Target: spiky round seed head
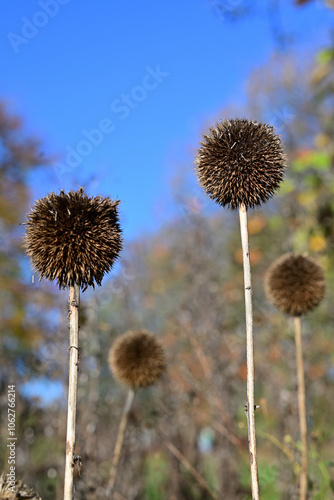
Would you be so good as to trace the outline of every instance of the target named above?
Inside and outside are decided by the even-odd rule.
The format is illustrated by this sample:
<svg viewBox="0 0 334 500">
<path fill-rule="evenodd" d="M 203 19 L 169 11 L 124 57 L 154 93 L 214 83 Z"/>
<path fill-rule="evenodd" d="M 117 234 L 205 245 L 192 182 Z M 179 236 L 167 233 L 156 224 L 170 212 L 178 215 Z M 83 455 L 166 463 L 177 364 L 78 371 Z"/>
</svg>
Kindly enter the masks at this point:
<svg viewBox="0 0 334 500">
<path fill-rule="evenodd" d="M 324 274 L 323 270 L 314 259 L 297 254 L 288 253 L 279 258 L 271 265 L 266 274 L 265 279 L 265 288 L 267 296 L 273 305 L 282 311 L 292 316 L 301 316 L 314 309 L 320 303 L 324 296 L 326 286 Z"/>
<path fill-rule="evenodd" d="M 35 492 L 20 480 L 18 479 L 15 480 L 15 486 L 9 479 L 7 474 L 3 473 L 0 476 L 0 500 L 21 500 L 25 499 L 36 500 L 41 500 L 41 497 Z"/>
<path fill-rule="evenodd" d="M 90 197 L 84 193 L 84 189 L 67 192 L 61 191 L 59 195 L 52 193 L 37 201 L 27 218 L 24 245 L 26 252 L 30 257 L 34 268 L 39 272 L 40 276 L 52 281 L 56 281 L 61 288 L 78 283 L 84 289 L 88 286 L 100 285 L 105 273 L 110 271 L 122 248 L 122 241 L 118 210 L 119 201 L 114 201 L 107 197 Z"/>
<path fill-rule="evenodd" d="M 208 195 L 220 205 L 236 210 L 242 203 L 248 208 L 252 208 L 268 200 L 279 186 L 282 180 L 286 166 L 286 158 L 279 135 L 275 134 L 272 126 L 263 123 L 237 118 L 220 122 L 210 129 L 210 135 L 205 135 L 197 154 L 196 161 L 196 171 L 200 184 Z"/>
<path fill-rule="evenodd" d="M 166 364 L 164 350 L 160 342 L 154 334 L 145 330 L 137 330 L 133 331 L 129 331 L 117 338 L 110 350 L 109 355 L 109 362 L 110 368 L 116 379 L 132 388 L 146 387 L 155 384 L 161 376 L 165 370 Z"/>
</svg>

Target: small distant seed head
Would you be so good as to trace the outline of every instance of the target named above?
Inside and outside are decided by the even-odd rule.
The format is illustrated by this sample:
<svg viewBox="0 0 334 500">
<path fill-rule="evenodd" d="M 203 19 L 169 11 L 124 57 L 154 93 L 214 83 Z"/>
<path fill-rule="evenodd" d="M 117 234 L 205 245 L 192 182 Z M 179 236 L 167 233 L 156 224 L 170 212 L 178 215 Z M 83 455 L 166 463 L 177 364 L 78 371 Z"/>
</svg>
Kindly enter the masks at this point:
<svg viewBox="0 0 334 500">
<path fill-rule="evenodd" d="M 110 350 L 109 355 L 109 362 L 110 368 L 116 379 L 132 388 L 146 387 L 155 384 L 165 371 L 166 365 L 164 350 L 160 342 L 154 334 L 145 330 L 137 330 L 135 331 L 130 331 L 117 338 Z"/>
<path fill-rule="evenodd" d="M 104 198 L 100 196 L 90 197 L 81 189 L 67 193 L 61 191 L 59 195 L 52 193 L 37 201 L 27 218 L 24 245 L 27 254 L 30 258 L 35 269 L 39 272 L 40 276 L 52 281 L 56 281 L 61 289 L 78 283 L 84 290 L 87 286 L 100 285 L 104 275 L 110 271 L 122 248 L 122 241 L 118 210 L 119 201 L 113 201 L 108 197 Z"/>
<path fill-rule="evenodd" d="M 210 129 L 210 133 L 205 136 L 197 153 L 196 162 L 196 171 L 200 184 L 208 195 L 212 199 L 220 205 L 236 210 L 242 203 L 248 208 L 252 208 L 268 200 L 278 188 L 283 178 L 286 165 L 286 160 L 280 136 L 274 133 L 273 127 L 263 123 L 237 118 L 220 122 Z"/>
<path fill-rule="evenodd" d="M 303 315 L 317 307 L 323 298 L 325 293 L 326 284 L 323 270 L 316 261 L 311 258 L 296 254 L 288 253 L 276 260 L 270 267 L 265 277 L 265 289 L 268 298 L 273 305 L 282 311 L 292 316 L 299 316 Z"/>
</svg>

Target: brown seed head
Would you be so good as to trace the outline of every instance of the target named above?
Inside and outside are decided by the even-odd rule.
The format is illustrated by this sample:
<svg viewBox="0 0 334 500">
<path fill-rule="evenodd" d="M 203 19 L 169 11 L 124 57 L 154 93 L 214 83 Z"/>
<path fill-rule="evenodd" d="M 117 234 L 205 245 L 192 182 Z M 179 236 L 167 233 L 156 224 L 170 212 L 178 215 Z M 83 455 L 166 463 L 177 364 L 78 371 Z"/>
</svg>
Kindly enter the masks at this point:
<svg viewBox="0 0 334 500">
<path fill-rule="evenodd" d="M 58 282 L 59 289 L 77 283 L 84 289 L 88 286 L 100 285 L 105 273 L 110 271 L 122 248 L 121 230 L 119 223 L 118 209 L 119 201 L 112 201 L 109 197 L 103 198 L 99 196 L 90 197 L 81 189 L 67 193 L 61 191 L 59 195 L 52 193 L 37 201 L 27 218 L 24 246 L 27 254 L 31 259 L 33 265 L 43 278 Z"/>
<path fill-rule="evenodd" d="M 132 388 L 145 387 L 155 384 L 165 370 L 166 364 L 164 350 L 161 344 L 157 338 L 153 333 L 143 330 L 131 331 L 124 334 L 117 339 L 111 348 L 109 354 L 109 362 L 110 368 L 116 379 Z"/>
<path fill-rule="evenodd" d="M 301 316 L 314 309 L 321 301 L 324 295 L 326 285 L 323 271 L 316 261 L 308 257 L 288 253 L 276 260 L 269 268 L 265 278 L 265 288 L 267 296 L 273 305 L 282 311 L 292 316 Z"/>
<path fill-rule="evenodd" d="M 197 154 L 196 163 L 196 170 L 199 182 L 209 196 L 220 205 L 236 210 L 242 203 L 249 209 L 268 200 L 281 183 L 286 165 L 286 158 L 279 135 L 275 134 L 272 126 L 263 123 L 237 118 L 220 122 L 214 127 L 210 129 L 210 135 L 205 135 Z"/>
<path fill-rule="evenodd" d="M 2 473 L 0 477 L 0 500 L 21 500 L 26 499 L 37 500 L 41 500 L 41 497 L 30 488 L 26 485 L 20 480 L 16 479 L 15 481 L 15 485 L 11 482 L 5 473 Z"/>
</svg>

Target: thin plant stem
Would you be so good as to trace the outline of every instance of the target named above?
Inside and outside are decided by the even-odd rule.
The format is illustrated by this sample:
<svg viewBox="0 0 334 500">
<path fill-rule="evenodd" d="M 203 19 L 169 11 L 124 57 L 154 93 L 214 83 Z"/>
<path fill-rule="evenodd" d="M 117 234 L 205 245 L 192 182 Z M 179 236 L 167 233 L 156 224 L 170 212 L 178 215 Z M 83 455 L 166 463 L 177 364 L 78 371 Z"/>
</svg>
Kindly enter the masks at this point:
<svg viewBox="0 0 334 500">
<path fill-rule="evenodd" d="M 217 426 L 219 426 L 219 431 L 233 444 L 237 447 L 240 447 L 242 444 L 241 440 L 236 436 L 234 431 L 233 426 L 226 412 L 216 384 L 214 382 L 214 377 L 206 355 L 205 354 L 197 339 L 195 339 L 191 333 L 187 328 L 187 332 L 189 335 L 189 339 L 193 347 L 201 365 L 205 377 L 212 385 L 213 391 L 208 391 L 213 393 L 213 400 L 214 404 L 219 411 L 223 422 L 222 424 L 217 423 Z"/>
<path fill-rule="evenodd" d="M 294 466 L 299 464 L 295 462 L 293 453 L 289 448 L 289 447 L 282 444 L 279 439 L 278 439 L 274 436 L 268 433 L 262 431 L 258 431 L 258 435 L 259 435 L 264 438 L 271 442 L 271 443 L 284 453 L 287 458 Z"/>
<path fill-rule="evenodd" d="M 69 340 L 70 344 L 69 351 L 69 376 L 68 399 L 67 427 L 66 446 L 64 489 L 64 500 L 71 500 L 74 498 L 73 485 L 73 475 L 75 459 L 75 438 L 76 416 L 77 390 L 77 384 L 79 365 L 79 317 L 80 287 L 76 283 L 74 286 L 70 286 L 68 304 L 69 302 Z"/>
<path fill-rule="evenodd" d="M 116 477 L 119 462 L 124 438 L 125 431 L 128 419 L 129 414 L 134 400 L 135 393 L 133 389 L 130 389 L 127 396 L 126 402 L 124 406 L 120 423 L 116 440 L 113 457 L 112 465 L 109 478 L 109 482 L 107 490 L 107 498 L 112 499 L 113 497 L 113 493 Z"/>
<path fill-rule="evenodd" d="M 190 463 L 178 449 L 169 441 L 164 441 L 164 443 L 167 448 L 193 476 L 202 489 L 202 490 L 206 492 L 212 500 L 218 500 L 218 496 L 212 491 L 207 483 L 204 479 L 199 473 Z"/>
<path fill-rule="evenodd" d="M 307 433 L 306 405 L 305 400 L 305 383 L 304 374 L 303 355 L 302 346 L 301 323 L 301 317 L 294 317 L 295 334 L 296 354 L 298 389 L 299 427 L 300 425 L 301 451 L 301 461 L 300 484 L 300 494 L 299 496 L 300 500 L 306 500 L 307 496 L 307 480 L 308 458 Z"/>
<path fill-rule="evenodd" d="M 239 208 L 240 225 L 243 259 L 245 298 L 246 328 L 247 373 L 247 401 L 246 410 L 248 429 L 248 437 L 250 464 L 250 469 L 252 492 L 252 500 L 259 500 L 260 498 L 258 479 L 257 457 L 256 446 L 255 417 L 254 386 L 255 382 L 254 371 L 254 349 L 253 326 L 252 296 L 251 273 L 248 236 L 247 219 L 247 210 L 245 205 L 241 204 Z"/>
<path fill-rule="evenodd" d="M 114 494 L 115 500 L 127 500 L 124 496 L 119 493 L 115 491 Z"/>
</svg>

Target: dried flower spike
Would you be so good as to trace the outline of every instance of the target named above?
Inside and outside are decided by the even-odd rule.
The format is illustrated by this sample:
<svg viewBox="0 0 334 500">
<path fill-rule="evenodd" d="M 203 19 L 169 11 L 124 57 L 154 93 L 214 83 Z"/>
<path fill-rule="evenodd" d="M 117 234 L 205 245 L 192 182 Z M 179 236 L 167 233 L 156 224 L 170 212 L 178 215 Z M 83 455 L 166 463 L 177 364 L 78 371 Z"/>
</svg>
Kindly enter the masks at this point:
<svg viewBox="0 0 334 500">
<path fill-rule="evenodd" d="M 116 379 L 127 385 L 131 388 L 146 387 L 156 383 L 163 373 L 166 367 L 165 357 L 163 347 L 157 338 L 153 333 L 143 330 L 131 331 L 124 334 L 117 339 L 110 350 L 109 357 L 109 362 L 110 368 Z"/>
<path fill-rule="evenodd" d="M 265 278 L 265 287 L 268 298 L 275 307 L 288 314 L 297 317 L 303 315 L 312 310 L 319 305 L 324 296 L 326 284 L 324 274 L 322 269 L 316 261 L 308 257 L 297 254 L 288 253 L 276 260 L 270 267 Z"/>
<path fill-rule="evenodd" d="M 37 500 L 41 500 L 41 497 L 35 492 L 20 480 L 16 479 L 14 486 L 5 473 L 0 474 L 0 500 L 20 500 L 26 499 Z"/>
<path fill-rule="evenodd" d="M 122 248 L 121 230 L 119 223 L 118 209 L 119 201 L 112 201 L 109 197 L 103 198 L 99 196 L 90 197 L 84 193 L 84 188 L 66 193 L 62 190 L 59 195 L 52 193 L 37 201 L 27 218 L 27 226 L 24 245 L 26 252 L 30 257 L 33 265 L 41 277 L 57 282 L 60 289 L 77 283 L 84 289 L 88 286 L 100 285 L 105 273 L 110 271 Z"/>
<path fill-rule="evenodd" d="M 275 134 L 272 126 L 263 123 L 238 118 L 219 122 L 216 126 L 211 128 L 209 135 L 205 135 L 197 154 L 196 163 L 196 171 L 200 184 L 208 195 L 220 205 L 235 209 L 244 204 L 246 208 L 252 208 L 268 200 L 279 186 L 282 180 L 286 166 L 286 158 L 279 135 Z"/>
</svg>

